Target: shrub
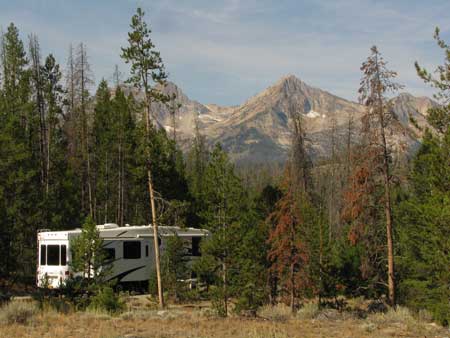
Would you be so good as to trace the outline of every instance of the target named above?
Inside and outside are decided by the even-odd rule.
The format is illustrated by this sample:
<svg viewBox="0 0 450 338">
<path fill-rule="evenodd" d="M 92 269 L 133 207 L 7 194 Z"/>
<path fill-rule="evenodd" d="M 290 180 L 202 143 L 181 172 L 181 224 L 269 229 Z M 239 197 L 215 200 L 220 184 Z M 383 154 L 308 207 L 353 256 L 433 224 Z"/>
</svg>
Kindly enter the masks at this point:
<svg viewBox="0 0 450 338">
<path fill-rule="evenodd" d="M 263 304 L 264 300 L 264 291 L 259 289 L 254 283 L 249 283 L 240 289 L 239 295 L 236 302 L 234 311 L 240 315 L 255 316 L 259 307 Z"/>
<path fill-rule="evenodd" d="M 157 277 L 156 272 L 152 272 L 148 283 L 148 290 L 150 295 L 157 297 L 158 295 Z"/>
<path fill-rule="evenodd" d="M 210 290 L 210 295 L 212 307 L 217 316 L 222 317 L 226 317 L 227 315 L 227 310 L 225 306 L 223 290 L 219 287 L 212 287 Z"/>
<path fill-rule="evenodd" d="M 259 316 L 270 320 L 282 322 L 286 321 L 292 317 L 292 312 L 290 307 L 282 303 L 279 303 L 274 306 L 270 305 L 266 305 L 260 308 L 258 312 Z"/>
<path fill-rule="evenodd" d="M 296 318 L 299 319 L 308 320 L 313 319 L 318 315 L 319 311 L 318 305 L 314 303 L 305 303 L 299 310 L 296 314 Z"/>
<path fill-rule="evenodd" d="M 34 304 L 35 303 L 23 302 L 14 302 L 14 301 L 4 305 L 0 309 L 0 323 L 5 325 L 20 324 L 24 325 L 29 323 L 33 317 L 37 314 L 38 310 Z"/>
<path fill-rule="evenodd" d="M 119 313 L 123 311 L 125 307 L 125 305 L 118 295 L 116 295 L 111 287 L 106 286 L 98 290 L 96 295 L 91 298 L 91 303 L 89 306 L 90 309 L 98 310 L 102 310 L 107 312 L 111 314 Z"/>
<path fill-rule="evenodd" d="M 368 319 L 371 321 L 381 325 L 387 325 L 395 323 L 401 323 L 411 327 L 415 326 L 418 322 L 413 316 L 409 309 L 405 307 L 397 306 L 396 310 L 390 307 L 386 313 L 376 313 L 369 315 Z"/>
</svg>

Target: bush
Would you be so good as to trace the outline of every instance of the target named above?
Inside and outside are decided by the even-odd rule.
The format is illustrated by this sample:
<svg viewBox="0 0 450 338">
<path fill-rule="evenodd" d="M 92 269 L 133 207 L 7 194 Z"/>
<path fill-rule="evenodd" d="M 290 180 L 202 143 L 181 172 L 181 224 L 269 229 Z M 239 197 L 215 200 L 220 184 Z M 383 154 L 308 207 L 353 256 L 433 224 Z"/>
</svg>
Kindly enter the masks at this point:
<svg viewBox="0 0 450 338">
<path fill-rule="evenodd" d="M 0 308 L 0 323 L 5 325 L 20 324 L 24 325 L 29 323 L 34 316 L 38 313 L 38 309 L 36 307 L 33 303 L 25 302 L 10 302 Z"/>
<path fill-rule="evenodd" d="M 241 288 L 235 305 L 234 311 L 240 315 L 255 316 L 259 307 L 263 304 L 264 300 L 264 291 L 259 289 L 254 283 L 249 283 Z"/>
<path fill-rule="evenodd" d="M 390 307 L 386 313 L 375 313 L 368 316 L 368 320 L 376 323 L 380 325 L 388 325 L 396 323 L 401 323 L 406 325 L 409 327 L 414 327 L 418 322 L 413 316 L 409 309 L 405 307 L 397 306 L 396 310 Z"/>
<path fill-rule="evenodd" d="M 219 287 L 212 287 L 210 290 L 210 295 L 212 307 L 217 316 L 222 317 L 226 317 L 227 315 L 227 311 L 225 307 L 223 289 Z"/>
<path fill-rule="evenodd" d="M 158 295 L 158 291 L 157 278 L 156 272 L 152 272 L 148 283 L 148 290 L 149 294 L 155 297 L 159 296 Z"/>
<path fill-rule="evenodd" d="M 125 305 L 118 295 L 115 294 L 113 289 L 109 286 L 105 286 L 98 291 L 96 295 L 91 298 L 91 303 L 89 306 L 90 309 L 99 310 L 105 311 L 111 314 L 119 313 L 123 311 L 125 307 Z"/>
<path fill-rule="evenodd" d="M 305 303 L 299 310 L 296 314 L 296 318 L 298 319 L 307 320 L 313 319 L 318 315 L 319 311 L 318 305 L 314 303 Z"/>
<path fill-rule="evenodd" d="M 293 315 L 290 307 L 282 303 L 279 303 L 274 306 L 270 305 L 266 305 L 260 308 L 258 312 L 258 314 L 260 317 L 268 319 L 273 321 L 284 322 L 291 318 Z"/>
</svg>

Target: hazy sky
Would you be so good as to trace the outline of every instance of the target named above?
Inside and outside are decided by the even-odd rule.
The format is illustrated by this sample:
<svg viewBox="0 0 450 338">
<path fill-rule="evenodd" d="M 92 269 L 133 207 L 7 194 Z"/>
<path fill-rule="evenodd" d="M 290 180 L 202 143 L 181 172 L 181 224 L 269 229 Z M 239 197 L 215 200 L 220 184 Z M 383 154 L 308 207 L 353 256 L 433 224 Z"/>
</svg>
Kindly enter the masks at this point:
<svg viewBox="0 0 450 338">
<path fill-rule="evenodd" d="M 287 74 L 294 74 L 309 84 L 324 89 L 348 99 L 355 100 L 360 76 L 359 66 L 367 56 L 372 45 L 376 44 L 389 62 L 390 67 L 399 72 L 399 81 L 406 85 L 406 90 L 416 95 L 430 95 L 431 91 L 416 76 L 413 64 L 415 60 L 432 69 L 443 60 L 443 54 L 432 38 L 434 27 L 439 25 L 445 38 L 450 42 L 450 0 L 316 0 L 300 1 L 233 0 L 217 1 L 209 0 L 193 1 L 157 0 L 0 0 L 0 25 L 4 30 L 11 21 L 19 27 L 24 39 L 31 32 L 38 34 L 44 54 L 54 53 L 61 64 L 65 65 L 69 43 L 86 43 L 97 83 L 102 77 L 110 79 L 116 63 L 125 74 L 127 69 L 120 60 L 120 47 L 125 45 L 130 18 L 137 6 L 143 7 L 153 32 L 154 41 L 161 53 L 171 80 L 180 85 L 187 95 L 202 102 L 229 105 L 239 104 Z"/>
</svg>

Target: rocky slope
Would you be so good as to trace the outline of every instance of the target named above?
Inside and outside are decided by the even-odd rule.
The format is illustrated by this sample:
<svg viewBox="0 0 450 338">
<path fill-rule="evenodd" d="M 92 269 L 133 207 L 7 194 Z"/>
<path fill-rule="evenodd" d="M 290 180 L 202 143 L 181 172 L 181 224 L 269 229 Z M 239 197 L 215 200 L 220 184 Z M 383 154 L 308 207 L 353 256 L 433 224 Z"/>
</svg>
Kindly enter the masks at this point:
<svg viewBox="0 0 450 338">
<path fill-rule="evenodd" d="M 177 94 L 177 100 L 181 105 L 177 112 L 176 125 L 178 136 L 184 149 L 189 146 L 188 140 L 193 137 L 196 119 L 199 124 L 201 132 L 211 144 L 220 142 L 234 160 L 239 162 L 243 161 L 260 162 L 285 160 L 289 150 L 291 135 L 290 114 L 302 114 L 307 137 L 307 145 L 311 154 L 315 159 L 329 156 L 331 145 L 330 133 L 334 132 L 339 143 L 346 132 L 350 116 L 355 122 L 355 133 L 358 134 L 358 125 L 365 108 L 357 103 L 349 101 L 317 88 L 311 87 L 291 74 L 280 79 L 277 83 L 237 107 L 223 107 L 215 105 L 205 105 L 189 99 L 177 86 L 171 83 L 164 89 L 167 94 Z M 417 147 L 424 128 L 429 126 L 426 120 L 427 109 L 436 104 L 431 99 L 424 97 L 415 97 L 406 93 L 392 99 L 393 109 L 397 118 L 393 130 L 389 135 L 390 141 L 399 152 L 409 152 Z M 171 132 L 173 125 L 169 108 L 156 104 L 153 109 L 160 126 Z"/>
</svg>

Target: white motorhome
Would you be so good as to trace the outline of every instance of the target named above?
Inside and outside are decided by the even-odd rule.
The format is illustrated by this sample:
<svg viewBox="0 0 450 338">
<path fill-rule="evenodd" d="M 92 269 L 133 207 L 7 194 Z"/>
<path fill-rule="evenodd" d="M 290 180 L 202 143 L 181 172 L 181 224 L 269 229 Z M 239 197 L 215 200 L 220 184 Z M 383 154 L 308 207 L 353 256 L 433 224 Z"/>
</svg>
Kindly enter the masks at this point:
<svg viewBox="0 0 450 338">
<path fill-rule="evenodd" d="M 103 241 L 105 252 L 111 268 L 108 274 L 109 279 L 114 279 L 122 285 L 133 284 L 139 284 L 146 285 L 152 273 L 155 269 L 153 229 L 152 225 L 136 226 L 128 226 L 120 227 L 116 224 L 110 223 L 96 226 Z M 70 277 L 74 275 L 69 265 L 71 258 L 70 241 L 81 234 L 81 229 L 65 231 L 59 231 L 39 230 L 37 235 L 38 255 L 36 282 L 38 287 L 43 287 L 44 283 L 51 288 L 59 288 Z M 165 242 L 168 237 L 176 235 L 183 239 L 185 244 L 184 249 L 186 255 L 191 261 L 200 255 L 199 247 L 201 239 L 209 235 L 209 231 L 201 229 L 159 226 L 158 231 L 161 256 L 164 254 Z"/>
</svg>

